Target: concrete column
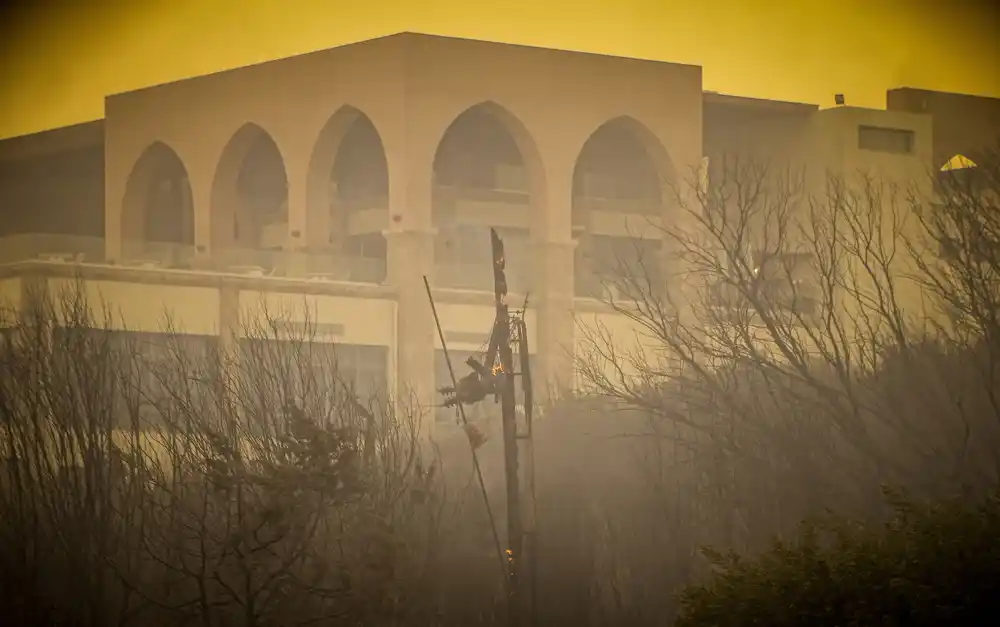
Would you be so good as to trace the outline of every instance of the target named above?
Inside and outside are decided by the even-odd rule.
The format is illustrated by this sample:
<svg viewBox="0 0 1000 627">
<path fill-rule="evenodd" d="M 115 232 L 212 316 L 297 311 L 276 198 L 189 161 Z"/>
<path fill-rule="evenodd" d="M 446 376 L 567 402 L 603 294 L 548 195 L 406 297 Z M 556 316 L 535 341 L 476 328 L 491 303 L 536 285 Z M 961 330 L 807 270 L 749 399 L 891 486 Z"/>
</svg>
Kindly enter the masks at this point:
<svg viewBox="0 0 1000 627">
<path fill-rule="evenodd" d="M 537 315 L 537 363 L 533 369 L 534 382 L 539 401 L 551 395 L 557 395 L 572 386 L 574 366 L 574 260 L 576 241 L 564 240 L 557 242 L 536 242 L 536 288 L 532 298 Z"/>
<path fill-rule="evenodd" d="M 342 245 L 334 235 L 335 221 L 341 217 L 334 212 L 333 204 L 336 198 L 336 188 L 331 179 L 331 174 L 344 132 L 350 125 L 345 120 L 338 119 L 328 121 L 317 143 L 309 148 L 311 155 L 305 181 L 305 230 L 303 234 L 303 242 L 310 255 L 310 271 L 333 274 L 339 278 L 346 277 L 348 272 L 341 267 Z"/>
<path fill-rule="evenodd" d="M 123 247 L 122 236 L 120 227 L 110 227 L 106 226 L 105 229 L 104 250 L 105 248 L 104 257 L 107 263 L 116 263 L 121 261 L 123 256 Z M 106 220 L 113 217 L 106 213 Z"/>
<path fill-rule="evenodd" d="M 573 159 L 567 158 L 564 162 L 548 164 L 544 202 L 537 207 L 539 216 L 532 225 L 536 267 L 532 298 L 537 315 L 537 359 L 533 372 L 536 395 L 539 400 L 562 392 L 573 385 L 574 317 L 574 267 L 576 243 L 572 238 L 572 185 Z"/>
<path fill-rule="evenodd" d="M 220 228 L 212 218 L 213 212 L 219 208 L 213 206 L 212 179 L 211 175 L 189 173 L 189 180 L 194 211 L 194 240 L 195 250 L 194 263 L 196 267 L 206 267 L 211 266 L 211 257 L 213 246 L 219 238 L 228 235 L 223 241 L 229 241 L 233 235 L 231 225 L 228 233 L 213 233 L 213 228 Z"/>
<path fill-rule="evenodd" d="M 121 262 L 123 253 L 123 215 L 125 198 L 129 177 L 139 152 L 133 153 L 116 134 L 106 132 L 105 143 L 105 170 L 104 175 L 105 209 L 104 213 L 105 221 L 104 241 L 105 245 L 105 260 L 112 263 Z"/>
<path fill-rule="evenodd" d="M 287 240 L 283 250 L 285 275 L 292 277 L 305 277 L 309 271 L 308 239 L 307 230 L 309 216 L 307 178 L 308 165 L 307 154 L 297 158 L 286 159 L 285 167 L 288 185 L 287 194 Z"/>
<path fill-rule="evenodd" d="M 433 283 L 435 232 L 432 227 L 431 190 L 433 147 L 416 140 L 406 142 L 407 135 L 402 127 L 395 136 L 386 131 L 385 141 L 389 171 L 389 228 L 383 232 L 387 242 L 387 283 L 397 289 L 396 365 L 397 399 L 404 410 L 415 402 L 421 411 L 421 426 L 425 434 L 429 434 L 433 426 L 432 406 L 435 402 L 434 375 L 435 328 L 423 281 L 424 274 Z"/>
<path fill-rule="evenodd" d="M 432 281 L 435 231 L 428 230 L 388 230 L 384 232 L 387 241 L 388 257 L 388 282 L 398 290 L 397 307 L 396 347 L 397 351 L 396 393 L 403 406 L 416 402 L 422 411 L 422 429 L 428 434 L 433 425 L 433 414 L 431 407 L 435 401 L 434 360 L 435 345 L 434 340 L 435 325 L 423 282 L 424 274 Z"/>
</svg>

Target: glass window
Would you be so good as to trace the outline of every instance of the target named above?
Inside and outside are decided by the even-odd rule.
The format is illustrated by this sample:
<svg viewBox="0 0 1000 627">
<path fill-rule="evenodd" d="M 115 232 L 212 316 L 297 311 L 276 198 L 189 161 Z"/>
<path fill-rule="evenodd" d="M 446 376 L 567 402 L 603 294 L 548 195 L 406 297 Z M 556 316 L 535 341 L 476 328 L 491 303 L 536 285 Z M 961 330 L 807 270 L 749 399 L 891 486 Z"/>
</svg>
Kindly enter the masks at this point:
<svg viewBox="0 0 1000 627">
<path fill-rule="evenodd" d="M 860 126 L 858 133 L 858 147 L 863 150 L 867 150 L 899 154 L 909 154 L 913 152 L 914 144 L 914 132 L 910 130 L 867 126 Z"/>
<path fill-rule="evenodd" d="M 387 374 L 388 362 L 388 348 L 384 346 L 345 344 L 337 344 L 334 349 L 338 375 L 345 384 L 352 388 L 361 399 L 372 399 L 387 392 L 388 378 Z"/>
</svg>

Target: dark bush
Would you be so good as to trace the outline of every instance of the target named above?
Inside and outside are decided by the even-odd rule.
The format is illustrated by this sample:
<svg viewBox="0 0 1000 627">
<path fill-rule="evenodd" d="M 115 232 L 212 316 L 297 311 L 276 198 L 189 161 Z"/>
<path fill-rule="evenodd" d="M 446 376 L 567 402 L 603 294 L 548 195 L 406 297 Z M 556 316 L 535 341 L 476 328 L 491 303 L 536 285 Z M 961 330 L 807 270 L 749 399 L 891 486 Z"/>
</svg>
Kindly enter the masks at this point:
<svg viewBox="0 0 1000 627">
<path fill-rule="evenodd" d="M 686 588 L 681 595 L 681 611 L 676 627 L 740 627 L 749 625 L 832 627 L 881 625 L 907 627 L 993 624 L 1000 608 L 1000 492 L 972 505 L 966 497 L 934 505 L 917 505 L 905 498 L 890 498 L 895 513 L 886 525 L 874 526 L 832 517 L 805 525 L 797 539 L 777 542 L 770 550 L 752 559 L 710 551 L 705 552 L 716 571 L 707 583 Z"/>
</svg>

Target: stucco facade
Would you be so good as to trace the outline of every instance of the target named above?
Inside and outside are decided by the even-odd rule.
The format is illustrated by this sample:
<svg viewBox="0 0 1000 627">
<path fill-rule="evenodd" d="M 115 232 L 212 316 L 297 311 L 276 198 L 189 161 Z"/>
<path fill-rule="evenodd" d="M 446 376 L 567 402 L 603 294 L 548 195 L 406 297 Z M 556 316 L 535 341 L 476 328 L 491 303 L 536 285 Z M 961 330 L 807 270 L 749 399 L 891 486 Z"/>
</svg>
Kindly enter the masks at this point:
<svg viewBox="0 0 1000 627">
<path fill-rule="evenodd" d="M 404 34 L 109 97 L 105 118 L 106 191 L 105 236 L 107 261 L 124 261 L 129 243 L 142 238 L 141 167 L 145 152 L 163 145 L 175 153 L 187 174 L 193 218 L 194 262 L 210 266 L 212 255 L 233 243 L 228 229 L 236 200 L 236 173 L 254 136 L 265 132 L 279 149 L 287 182 L 286 276 L 306 278 L 309 254 L 324 248 L 330 229 L 329 173 L 344 135 L 358 118 L 365 116 L 379 133 L 388 172 L 388 193 L 380 227 L 387 241 L 387 284 L 392 287 L 397 308 L 395 336 L 400 380 L 426 398 L 432 387 L 434 334 L 421 277 L 426 274 L 434 284 L 434 222 L 431 212 L 435 155 L 450 125 L 462 114 L 476 107 L 499 121 L 513 138 L 523 161 L 531 203 L 523 216 L 530 231 L 534 266 L 531 300 L 537 315 L 539 374 L 546 380 L 564 378 L 571 369 L 566 356 L 572 350 L 573 270 L 572 204 L 574 168 L 581 150 L 595 131 L 608 122 L 621 121 L 647 150 L 664 181 L 696 165 L 701 157 L 701 68 L 411 34 Z"/>
<path fill-rule="evenodd" d="M 173 324 L 187 333 L 231 338 L 240 318 L 262 304 L 292 316 L 309 314 L 333 342 L 385 349 L 387 377 L 398 393 L 413 394 L 427 406 L 435 402 L 436 351 L 440 348 L 422 278 L 430 280 L 449 349 L 473 353 L 482 348 L 492 323 L 492 298 L 483 264 L 489 226 L 500 228 L 506 241 L 512 306 L 529 296 L 528 324 L 538 387 L 573 385 L 571 357 L 578 350 L 577 323 L 595 320 L 627 341 L 634 337 L 629 323 L 595 301 L 597 266 L 626 240 L 638 240 L 663 264 L 656 225 L 684 219 L 673 200 L 729 155 L 756 157 L 808 167 L 817 190 L 824 175 L 871 168 L 902 181 L 918 179 L 931 167 L 939 138 L 930 113 L 899 104 L 890 111 L 775 102 L 703 92 L 701 67 L 406 33 L 107 97 L 104 120 L 0 143 L 4 205 L 39 206 L 29 225 L 10 222 L 1 260 L 0 279 L 6 303 L 23 300 L 26 285 L 42 282 L 54 289 L 82 274 L 92 297 L 119 309 L 130 330 L 157 331 L 170 310 Z"/>
</svg>

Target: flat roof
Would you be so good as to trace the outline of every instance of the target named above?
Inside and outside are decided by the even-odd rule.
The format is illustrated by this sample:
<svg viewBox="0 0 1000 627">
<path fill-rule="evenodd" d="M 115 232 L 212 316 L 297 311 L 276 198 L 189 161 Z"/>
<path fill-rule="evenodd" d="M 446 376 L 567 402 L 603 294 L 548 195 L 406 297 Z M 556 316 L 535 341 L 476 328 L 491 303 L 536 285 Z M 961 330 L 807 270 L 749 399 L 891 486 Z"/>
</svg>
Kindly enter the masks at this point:
<svg viewBox="0 0 1000 627">
<path fill-rule="evenodd" d="M 943 97 L 951 99 L 964 99 L 974 101 L 988 102 L 993 106 L 1000 105 L 1000 98 L 992 96 L 943 91 L 912 87 L 902 86 L 887 90 L 887 93 L 907 93 Z"/>
<path fill-rule="evenodd" d="M 767 111 L 777 113 L 809 113 L 819 110 L 819 105 L 814 104 L 758 98 L 725 94 L 706 90 L 703 94 L 703 100 L 706 105 L 715 105 L 744 108 L 763 112 Z"/>
<path fill-rule="evenodd" d="M 92 121 L 0 140 L 0 162 L 19 161 L 32 158 L 82 149 L 102 146 L 104 141 L 104 120 L 100 119 Z"/>
</svg>

